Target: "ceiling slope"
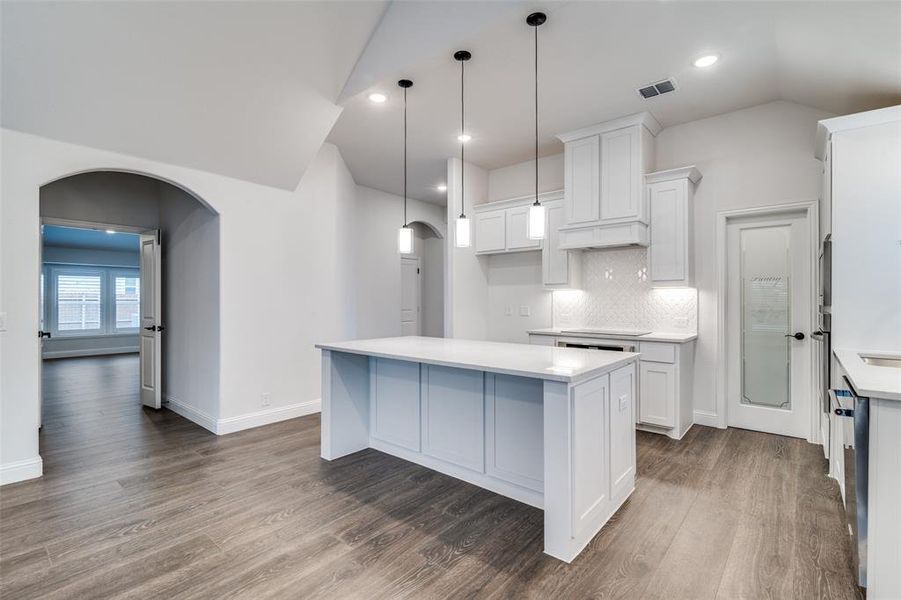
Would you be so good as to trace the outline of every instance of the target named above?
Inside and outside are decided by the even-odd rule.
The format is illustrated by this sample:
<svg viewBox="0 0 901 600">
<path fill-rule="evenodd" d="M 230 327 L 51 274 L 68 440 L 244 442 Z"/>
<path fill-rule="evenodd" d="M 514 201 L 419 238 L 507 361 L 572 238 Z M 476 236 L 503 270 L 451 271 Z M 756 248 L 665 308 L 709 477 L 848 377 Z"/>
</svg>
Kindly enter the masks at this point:
<svg viewBox="0 0 901 600">
<path fill-rule="evenodd" d="M 233 2 L 7 2 L 2 2 L 2 126 L 63 141 L 139 156 L 286 189 L 294 189 L 342 110 L 334 103 L 388 3 L 375 1 Z"/>
</svg>

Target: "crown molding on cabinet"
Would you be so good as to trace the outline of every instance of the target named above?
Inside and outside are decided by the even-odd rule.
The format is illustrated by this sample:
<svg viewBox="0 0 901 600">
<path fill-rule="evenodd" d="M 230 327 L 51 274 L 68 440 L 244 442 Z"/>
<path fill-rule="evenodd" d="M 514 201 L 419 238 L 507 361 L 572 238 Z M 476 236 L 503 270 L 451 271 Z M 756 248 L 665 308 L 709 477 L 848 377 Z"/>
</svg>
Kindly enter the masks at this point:
<svg viewBox="0 0 901 600">
<path fill-rule="evenodd" d="M 695 185 L 702 179 L 702 175 L 698 169 L 693 165 L 689 165 L 683 167 L 653 172 L 645 175 L 645 182 L 649 184 L 670 181 L 687 178 Z"/>
<path fill-rule="evenodd" d="M 506 199 L 498 200 L 473 206 L 472 211 L 476 213 L 525 205 L 530 205 L 534 203 L 535 199 L 535 194 L 530 194 Z M 538 197 L 541 203 L 558 200 L 562 200 L 565 192 L 561 189 L 540 193 Z"/>
<path fill-rule="evenodd" d="M 833 133 L 887 123 L 901 121 L 901 105 L 889 107 L 855 114 L 836 117 L 819 121 L 816 135 L 815 148 L 815 157 L 820 160 L 824 159 L 826 152 L 826 145 Z"/>
<path fill-rule="evenodd" d="M 600 123 L 576 130 L 568 132 L 557 134 L 557 138 L 565 143 L 591 136 L 636 125 L 641 125 L 647 129 L 654 137 L 663 129 L 660 123 L 648 112 L 644 111 L 639 113 Z"/>
</svg>

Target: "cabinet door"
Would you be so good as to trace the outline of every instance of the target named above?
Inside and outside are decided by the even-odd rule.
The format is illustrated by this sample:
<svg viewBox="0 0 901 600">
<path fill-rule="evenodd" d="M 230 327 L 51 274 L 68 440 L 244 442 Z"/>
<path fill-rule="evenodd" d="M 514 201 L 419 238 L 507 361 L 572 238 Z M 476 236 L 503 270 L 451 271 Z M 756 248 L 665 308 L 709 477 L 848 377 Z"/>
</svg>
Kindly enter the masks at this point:
<svg viewBox="0 0 901 600">
<path fill-rule="evenodd" d="M 614 500 L 630 492 L 634 486 L 636 465 L 634 415 L 635 373 L 635 364 L 630 364 L 611 373 L 611 425 L 610 429 L 611 443 L 611 495 Z"/>
<path fill-rule="evenodd" d="M 600 197 L 600 218 L 602 222 L 629 219 L 636 219 L 640 217 L 641 191 L 640 130 L 639 126 L 634 126 L 601 134 L 600 157 L 601 161 L 600 178 L 601 182 Z"/>
<path fill-rule="evenodd" d="M 688 271 L 687 180 L 680 179 L 672 181 L 656 183 L 648 185 L 650 217 L 650 244 L 648 252 L 649 274 L 651 282 L 674 285 L 689 285 Z"/>
<path fill-rule="evenodd" d="M 505 250 L 506 236 L 506 215 L 504 209 L 475 213 L 475 234 L 476 252 L 497 252 Z"/>
<path fill-rule="evenodd" d="M 554 336 L 535 334 L 529 334 L 529 344 L 534 345 L 552 346 L 556 346 L 556 339 Z"/>
<path fill-rule="evenodd" d="M 565 224 L 565 208 L 561 205 L 554 205 L 548 204 L 546 207 L 547 221 L 546 225 L 547 229 L 542 259 L 543 265 L 543 282 L 545 286 L 571 287 L 575 285 L 570 279 L 570 257 L 568 251 L 559 249 L 560 239 L 559 227 Z"/>
<path fill-rule="evenodd" d="M 639 408 L 639 422 L 664 427 L 675 427 L 676 394 L 675 377 L 675 365 L 670 364 L 640 361 L 639 366 L 640 397 Z"/>
<path fill-rule="evenodd" d="M 528 228 L 529 206 L 510 208 L 506 210 L 506 250 L 538 249 L 541 248 L 541 240 L 533 240 L 528 238 Z"/>
<path fill-rule="evenodd" d="M 597 221 L 600 217 L 599 190 L 600 154 L 600 140 L 598 135 L 567 143 L 565 147 L 564 160 L 565 179 L 564 183 L 565 193 L 564 201 L 566 208 L 566 224 L 583 223 Z"/>
</svg>

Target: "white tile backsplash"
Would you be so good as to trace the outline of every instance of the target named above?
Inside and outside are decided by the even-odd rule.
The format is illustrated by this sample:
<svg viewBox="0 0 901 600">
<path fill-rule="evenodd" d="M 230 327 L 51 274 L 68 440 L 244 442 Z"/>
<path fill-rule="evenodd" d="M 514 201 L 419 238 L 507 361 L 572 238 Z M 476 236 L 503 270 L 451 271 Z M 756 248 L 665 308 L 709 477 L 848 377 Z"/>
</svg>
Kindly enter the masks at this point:
<svg viewBox="0 0 901 600">
<path fill-rule="evenodd" d="M 585 251 L 582 254 L 582 290 L 556 291 L 553 296 L 553 323 L 555 327 L 608 327 L 641 328 L 656 331 L 697 331 L 697 290 L 693 288 L 653 288 L 647 278 L 647 251 L 644 247 Z"/>
</svg>

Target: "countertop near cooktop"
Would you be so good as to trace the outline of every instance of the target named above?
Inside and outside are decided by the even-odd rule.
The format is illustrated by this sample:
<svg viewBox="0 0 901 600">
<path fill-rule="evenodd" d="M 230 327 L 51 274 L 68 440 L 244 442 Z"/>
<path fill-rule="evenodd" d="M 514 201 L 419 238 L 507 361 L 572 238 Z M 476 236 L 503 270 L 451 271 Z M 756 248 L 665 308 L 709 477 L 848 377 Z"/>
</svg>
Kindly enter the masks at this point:
<svg viewBox="0 0 901 600">
<path fill-rule="evenodd" d="M 607 339 L 618 339 L 657 342 L 682 343 L 686 343 L 697 339 L 697 333 L 693 332 L 653 332 L 643 335 L 638 336 L 622 335 L 614 335 L 591 332 L 567 332 L 565 328 L 543 328 L 539 329 L 528 330 L 528 334 L 565 337 L 572 338 Z"/>
</svg>

